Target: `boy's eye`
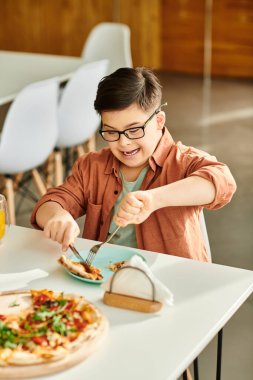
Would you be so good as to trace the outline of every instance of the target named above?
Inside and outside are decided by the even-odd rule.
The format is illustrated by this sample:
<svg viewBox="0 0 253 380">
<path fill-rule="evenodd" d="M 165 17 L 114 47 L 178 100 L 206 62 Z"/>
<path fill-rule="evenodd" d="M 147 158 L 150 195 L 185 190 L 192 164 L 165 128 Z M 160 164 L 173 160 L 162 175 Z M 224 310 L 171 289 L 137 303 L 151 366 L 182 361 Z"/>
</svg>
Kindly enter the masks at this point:
<svg viewBox="0 0 253 380">
<path fill-rule="evenodd" d="M 104 134 L 113 136 L 117 134 L 119 132 L 113 131 L 107 130 L 109 131 L 103 131 Z"/>
<path fill-rule="evenodd" d="M 137 134 L 140 130 L 140 128 L 138 127 L 134 128 L 132 128 L 128 130 L 128 133 L 135 134 Z"/>
</svg>

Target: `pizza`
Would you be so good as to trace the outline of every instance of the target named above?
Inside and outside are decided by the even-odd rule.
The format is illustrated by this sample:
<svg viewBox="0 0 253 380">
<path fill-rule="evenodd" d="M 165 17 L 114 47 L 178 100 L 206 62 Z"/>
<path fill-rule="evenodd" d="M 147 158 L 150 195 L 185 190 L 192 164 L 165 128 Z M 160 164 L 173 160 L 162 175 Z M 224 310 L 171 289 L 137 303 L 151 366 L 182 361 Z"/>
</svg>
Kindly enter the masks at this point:
<svg viewBox="0 0 253 380">
<path fill-rule="evenodd" d="M 62 359 L 79 348 L 86 342 L 96 338 L 104 321 L 104 317 L 96 307 L 90 303 L 82 296 L 69 295 L 48 290 L 32 290 L 29 292 L 31 299 L 31 306 L 15 314 L 0 314 L 0 367 L 32 365 L 42 363 L 46 363 Z"/>
<path fill-rule="evenodd" d="M 112 263 L 108 265 L 108 269 L 113 270 L 111 271 L 115 272 L 124 266 L 127 262 L 126 260 L 122 260 L 124 261 L 120 261 Z"/>
<path fill-rule="evenodd" d="M 102 274 L 101 273 L 101 269 L 93 267 L 94 266 L 89 266 L 89 271 L 87 271 L 87 267 L 83 264 L 80 262 L 76 262 L 69 259 L 64 255 L 63 255 L 59 258 L 58 262 L 62 265 L 69 271 L 74 274 L 78 275 L 78 276 L 92 280 L 102 280 L 103 278 Z"/>
</svg>

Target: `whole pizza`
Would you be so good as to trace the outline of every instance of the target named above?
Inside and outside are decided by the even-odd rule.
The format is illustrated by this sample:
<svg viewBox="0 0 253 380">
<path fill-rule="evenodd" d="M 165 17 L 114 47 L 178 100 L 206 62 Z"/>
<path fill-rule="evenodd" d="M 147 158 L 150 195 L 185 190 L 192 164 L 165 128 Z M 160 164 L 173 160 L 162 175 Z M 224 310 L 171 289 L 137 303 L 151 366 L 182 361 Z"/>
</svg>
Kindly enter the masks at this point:
<svg viewBox="0 0 253 380">
<path fill-rule="evenodd" d="M 0 367 L 32 365 L 40 363 L 46 363 L 59 360 L 64 358 L 71 353 L 76 350 L 86 342 L 96 338 L 105 320 L 100 311 L 92 304 L 87 301 L 83 296 L 69 295 L 48 290 L 30 290 L 31 302 L 31 307 L 16 314 L 0 314 Z"/>
</svg>

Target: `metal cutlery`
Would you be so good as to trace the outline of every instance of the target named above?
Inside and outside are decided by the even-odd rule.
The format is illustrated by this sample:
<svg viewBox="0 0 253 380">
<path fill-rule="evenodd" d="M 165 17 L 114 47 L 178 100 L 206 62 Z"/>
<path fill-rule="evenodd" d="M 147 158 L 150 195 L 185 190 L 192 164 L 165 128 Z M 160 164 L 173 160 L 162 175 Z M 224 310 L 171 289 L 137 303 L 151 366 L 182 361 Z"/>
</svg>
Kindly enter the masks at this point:
<svg viewBox="0 0 253 380">
<path fill-rule="evenodd" d="M 90 267 L 83 258 L 75 247 L 74 245 L 70 244 L 69 247 L 75 256 L 81 263 L 85 268 L 88 273 L 91 273 L 92 272 Z"/>
<path fill-rule="evenodd" d="M 117 232 L 119 230 L 120 226 L 118 226 L 115 230 L 109 237 L 106 241 L 95 245 L 92 247 L 91 248 L 87 257 L 85 261 L 85 262 L 89 267 L 94 259 L 94 258 L 98 251 L 101 247 L 103 245 L 109 242 L 112 238 Z"/>
</svg>

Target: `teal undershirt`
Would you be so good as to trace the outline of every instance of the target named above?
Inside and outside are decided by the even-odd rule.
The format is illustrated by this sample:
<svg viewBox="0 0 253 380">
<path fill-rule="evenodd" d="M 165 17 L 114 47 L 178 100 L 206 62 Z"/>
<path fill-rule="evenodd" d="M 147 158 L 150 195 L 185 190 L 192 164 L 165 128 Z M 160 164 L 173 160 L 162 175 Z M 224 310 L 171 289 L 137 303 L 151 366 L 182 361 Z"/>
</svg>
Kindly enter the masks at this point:
<svg viewBox="0 0 253 380">
<path fill-rule="evenodd" d="M 117 213 L 118 207 L 125 195 L 131 192 L 139 190 L 146 174 L 148 170 L 148 166 L 144 167 L 135 182 L 130 182 L 125 180 L 122 173 L 120 171 L 120 175 L 122 182 L 122 191 L 119 196 L 114 206 L 113 211 L 113 217 Z M 135 224 L 130 224 L 123 228 L 120 228 L 118 232 L 113 237 L 110 242 L 111 244 L 115 244 L 132 247 L 137 248 L 137 244 L 135 232 Z M 117 227 L 117 226 L 112 219 L 109 230 L 108 237 Z"/>
</svg>

